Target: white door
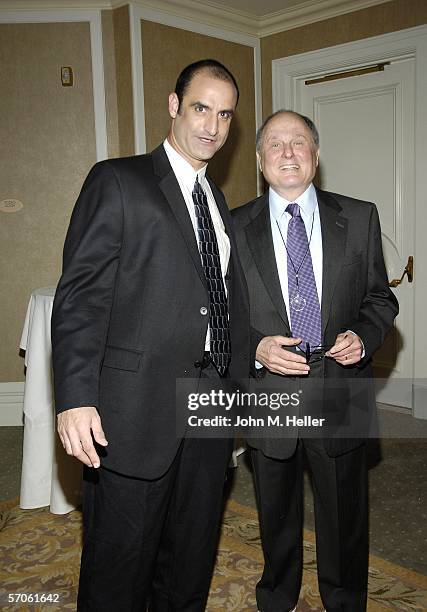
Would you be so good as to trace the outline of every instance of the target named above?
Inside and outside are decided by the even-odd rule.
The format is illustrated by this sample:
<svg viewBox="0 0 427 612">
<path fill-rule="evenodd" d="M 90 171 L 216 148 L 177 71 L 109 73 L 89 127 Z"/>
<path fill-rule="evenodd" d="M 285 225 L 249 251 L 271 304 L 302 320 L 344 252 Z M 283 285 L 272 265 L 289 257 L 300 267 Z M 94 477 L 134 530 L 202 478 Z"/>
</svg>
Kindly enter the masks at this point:
<svg viewBox="0 0 427 612">
<path fill-rule="evenodd" d="M 383 71 L 307 85 L 304 79 L 299 80 L 295 97 L 295 109 L 312 118 L 320 131 L 320 154 L 319 185 L 324 189 L 375 202 L 378 208 L 382 227 L 382 240 L 389 280 L 400 278 L 414 247 L 415 190 L 414 185 L 414 58 L 408 58 L 385 66 Z M 413 357 L 414 328 L 413 323 L 414 295 L 413 286 L 406 278 L 395 290 L 401 309 L 393 331 L 375 357 L 375 367 L 378 380 L 377 401 L 412 409 Z"/>
</svg>

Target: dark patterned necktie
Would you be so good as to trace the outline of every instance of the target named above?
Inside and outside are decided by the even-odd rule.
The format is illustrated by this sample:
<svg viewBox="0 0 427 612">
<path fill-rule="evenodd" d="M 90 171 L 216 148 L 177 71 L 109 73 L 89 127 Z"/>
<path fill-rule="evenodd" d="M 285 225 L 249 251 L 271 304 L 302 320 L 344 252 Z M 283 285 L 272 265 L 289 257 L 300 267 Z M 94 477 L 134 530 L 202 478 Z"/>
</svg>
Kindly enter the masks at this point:
<svg viewBox="0 0 427 612">
<path fill-rule="evenodd" d="M 220 375 L 224 375 L 228 367 L 231 356 L 231 348 L 228 315 L 227 299 L 221 269 L 221 264 L 216 236 L 209 208 L 206 194 L 196 176 L 196 180 L 192 194 L 194 203 L 197 222 L 197 229 L 199 248 L 203 268 L 207 281 L 209 296 L 209 317 L 210 339 L 210 350 L 211 358 Z"/>
<path fill-rule="evenodd" d="M 321 344 L 321 314 L 308 239 L 304 223 L 300 213 L 300 208 L 298 204 L 292 203 L 287 206 L 286 211 L 293 216 L 289 221 L 287 235 L 287 263 L 290 321 L 293 336 L 302 338 L 301 348 L 305 351 L 307 342 L 313 347 Z"/>
</svg>

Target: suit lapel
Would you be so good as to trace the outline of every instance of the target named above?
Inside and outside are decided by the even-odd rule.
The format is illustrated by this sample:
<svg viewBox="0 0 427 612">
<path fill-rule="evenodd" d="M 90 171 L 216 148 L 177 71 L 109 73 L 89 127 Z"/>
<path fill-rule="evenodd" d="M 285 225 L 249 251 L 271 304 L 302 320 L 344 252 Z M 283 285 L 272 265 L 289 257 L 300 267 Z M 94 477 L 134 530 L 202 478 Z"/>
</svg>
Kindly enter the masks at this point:
<svg viewBox="0 0 427 612">
<path fill-rule="evenodd" d="M 268 192 L 257 201 L 257 205 L 251 215 L 255 215 L 252 221 L 246 227 L 247 244 L 248 244 L 262 280 L 272 300 L 288 331 L 290 331 L 290 327 L 281 288 L 276 261 L 271 228 L 268 194 Z"/>
<path fill-rule="evenodd" d="M 316 189 L 318 202 L 322 236 L 323 264 L 322 287 L 322 303 L 321 307 L 322 319 L 322 333 L 324 333 L 329 319 L 331 307 L 335 286 L 342 266 L 342 262 L 344 258 L 347 236 L 347 219 L 340 214 L 342 210 L 340 205 L 331 194 Z"/>
<path fill-rule="evenodd" d="M 174 173 L 171 167 L 165 151 L 162 144 L 152 152 L 153 165 L 155 174 L 160 177 L 159 187 L 166 199 L 176 219 L 191 257 L 199 275 L 205 287 L 207 288 L 206 278 L 202 268 L 200 256 L 196 239 L 193 227 L 184 198 Z"/>
</svg>

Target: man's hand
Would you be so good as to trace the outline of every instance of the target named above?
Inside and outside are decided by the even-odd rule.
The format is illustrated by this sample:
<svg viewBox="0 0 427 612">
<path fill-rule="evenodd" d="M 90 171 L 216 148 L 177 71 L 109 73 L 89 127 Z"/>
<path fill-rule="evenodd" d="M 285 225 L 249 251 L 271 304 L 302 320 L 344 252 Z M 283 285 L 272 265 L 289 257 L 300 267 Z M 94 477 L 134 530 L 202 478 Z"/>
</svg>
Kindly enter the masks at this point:
<svg viewBox="0 0 427 612">
<path fill-rule="evenodd" d="M 357 363 L 362 359 L 363 345 L 361 339 L 357 334 L 351 332 L 339 333 L 334 345 L 325 355 L 332 358 L 338 363 L 345 366 L 348 365 L 352 365 Z"/>
<path fill-rule="evenodd" d="M 100 417 L 95 407 L 79 407 L 64 411 L 57 416 L 57 430 L 63 446 L 68 455 L 72 455 L 88 466 L 96 468 L 100 467 L 100 460 L 93 443 L 92 435 L 96 442 L 105 447 L 108 443 L 102 429 Z"/>
<path fill-rule="evenodd" d="M 262 339 L 258 345 L 256 352 L 256 359 L 270 371 L 274 373 L 285 375 L 296 376 L 307 375 L 310 369 L 306 362 L 306 358 L 302 355 L 285 349 L 283 346 L 296 346 L 301 343 L 301 338 L 290 338 L 278 335 L 276 336 L 267 336 Z"/>
</svg>

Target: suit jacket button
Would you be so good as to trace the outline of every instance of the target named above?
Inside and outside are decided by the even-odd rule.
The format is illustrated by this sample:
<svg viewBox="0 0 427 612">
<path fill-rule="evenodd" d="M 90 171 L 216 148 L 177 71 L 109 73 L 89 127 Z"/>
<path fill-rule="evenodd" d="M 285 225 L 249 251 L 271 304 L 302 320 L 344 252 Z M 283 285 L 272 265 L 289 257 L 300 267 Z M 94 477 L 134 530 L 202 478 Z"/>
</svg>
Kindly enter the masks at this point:
<svg viewBox="0 0 427 612">
<path fill-rule="evenodd" d="M 196 368 L 200 368 L 202 366 L 202 362 L 200 361 L 195 361 L 194 363 L 194 367 Z"/>
<path fill-rule="evenodd" d="M 200 308 L 200 314 L 205 316 L 206 314 L 207 316 L 208 310 L 208 309 L 204 306 Z"/>
</svg>

